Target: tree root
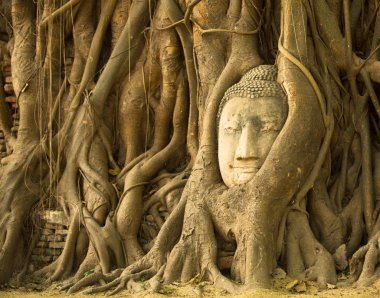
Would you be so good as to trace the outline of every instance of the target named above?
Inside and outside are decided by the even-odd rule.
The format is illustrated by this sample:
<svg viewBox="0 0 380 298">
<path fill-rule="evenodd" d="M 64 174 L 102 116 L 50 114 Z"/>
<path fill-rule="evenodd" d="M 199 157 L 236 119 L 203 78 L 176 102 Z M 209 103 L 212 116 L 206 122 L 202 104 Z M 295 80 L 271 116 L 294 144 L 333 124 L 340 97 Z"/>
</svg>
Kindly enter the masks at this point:
<svg viewBox="0 0 380 298">
<path fill-rule="evenodd" d="M 2 217 L 0 221 L 0 284 L 6 283 L 16 269 L 20 269 L 20 264 L 23 260 L 24 254 L 23 248 L 24 240 L 22 236 L 22 231 L 24 222 L 33 206 L 38 200 L 38 188 L 45 185 L 45 177 L 40 177 L 42 183 L 37 186 L 30 179 L 26 179 L 31 172 L 35 173 L 38 166 L 44 167 L 40 163 L 41 147 L 32 142 L 27 145 L 23 144 L 23 148 L 16 147 L 11 159 L 8 164 L 4 165 L 4 169 L 0 178 L 0 213 Z"/>
<path fill-rule="evenodd" d="M 95 250 L 93 245 L 90 242 L 86 257 L 80 265 L 79 269 L 78 270 L 73 277 L 69 279 L 62 283 L 61 288 L 60 290 L 63 291 L 67 290 L 73 286 L 77 283 L 84 277 L 88 275 L 89 273 L 93 272 L 100 272 L 100 270 L 99 261 Z"/>
<path fill-rule="evenodd" d="M 357 278 L 355 285 L 361 287 L 367 286 L 371 284 L 380 277 L 380 231 L 379 231 L 373 235 L 366 245 L 363 246 L 355 252 L 353 256 L 350 261 L 350 272 L 353 276 Z"/>
<path fill-rule="evenodd" d="M 110 271 L 112 262 L 111 261 L 111 255 L 114 257 L 116 266 L 119 267 L 124 267 L 126 255 L 119 235 L 110 218 L 108 217 L 104 226 L 102 228 L 95 219 L 93 219 L 87 208 L 83 208 L 84 218 L 86 228 L 90 238 L 98 255 L 99 260 L 102 272 L 107 273 Z"/>
<path fill-rule="evenodd" d="M 288 230 L 286 240 L 286 253 L 287 271 L 290 276 L 301 279 L 317 282 L 320 288 L 326 288 L 328 284 L 336 284 L 337 280 L 334 263 L 332 256 L 315 238 L 310 228 L 306 214 L 298 211 L 289 211 L 287 222 Z"/>
<path fill-rule="evenodd" d="M 150 278 L 160 271 L 159 269 L 164 265 L 164 253 L 155 247 L 145 256 L 135 263 L 124 269 L 117 269 L 107 274 L 103 273 L 99 271 L 84 277 L 78 281 L 65 286 L 65 290 L 69 287 L 68 293 L 74 293 L 82 289 L 83 287 L 92 286 L 102 282 L 102 285 L 93 287 L 93 288 L 86 290 L 86 294 L 102 292 L 109 290 L 116 287 L 112 292 L 113 295 L 126 287 L 129 280 L 133 279 Z M 157 259 L 162 266 L 158 267 Z M 103 283 L 107 281 L 107 285 Z"/>
<path fill-rule="evenodd" d="M 76 293 L 84 287 L 96 284 L 97 283 L 102 281 L 104 282 L 108 282 L 108 283 L 112 282 L 120 276 L 122 272 L 122 269 L 117 269 L 112 272 L 107 274 L 105 274 L 101 272 L 95 272 L 89 275 L 74 283 L 75 284 L 71 283 L 63 287 L 62 290 L 64 290 L 68 289 L 67 293 L 70 294 Z M 91 293 L 89 289 L 87 293 Z"/>
<path fill-rule="evenodd" d="M 56 281 L 64 278 L 68 278 L 71 273 L 74 261 L 75 252 L 76 244 L 78 238 L 79 232 L 79 228 L 80 221 L 78 212 L 72 218 L 69 229 L 66 242 L 62 253 L 57 260 L 45 267 L 33 273 L 33 278 L 48 277 L 49 281 Z"/>
<path fill-rule="evenodd" d="M 187 200 L 187 195 L 185 194 L 181 199 L 176 209 L 172 212 L 160 231 L 153 247 L 145 256 L 123 270 L 117 269 L 109 274 L 99 273 L 88 275 L 70 285 L 70 294 L 80 290 L 81 288 L 96 284 L 102 280 L 107 281 L 108 284 L 89 289 L 88 293 L 102 292 L 117 286 L 119 291 L 120 290 L 125 287 L 130 279 L 138 275 L 132 275 L 141 273 L 146 276 L 153 276 L 158 273 L 162 274 L 160 269 L 166 264 L 166 255 L 171 250 L 180 234 L 182 226 L 184 211 Z"/>
</svg>

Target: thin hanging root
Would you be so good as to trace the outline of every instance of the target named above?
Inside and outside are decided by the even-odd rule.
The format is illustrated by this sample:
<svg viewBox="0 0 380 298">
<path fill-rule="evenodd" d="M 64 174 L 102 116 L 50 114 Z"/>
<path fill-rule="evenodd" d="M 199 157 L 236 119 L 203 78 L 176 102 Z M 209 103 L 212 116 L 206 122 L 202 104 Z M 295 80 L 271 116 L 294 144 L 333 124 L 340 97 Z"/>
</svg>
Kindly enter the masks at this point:
<svg viewBox="0 0 380 298">
<path fill-rule="evenodd" d="M 71 0 L 69 1 L 56 10 L 42 21 L 40 25 L 42 27 L 46 26 L 50 20 L 52 20 L 57 17 L 61 15 L 70 9 L 74 8 L 73 7 L 81 2 L 81 0 Z"/>
<path fill-rule="evenodd" d="M 190 34 L 192 33 L 192 29 L 190 23 L 190 17 L 192 12 L 194 8 L 201 0 L 195 0 L 188 4 L 184 17 L 183 18 L 183 19 L 177 21 L 168 26 L 160 28 L 155 28 L 158 30 L 167 30 L 172 28 L 178 25 L 184 23 Z M 173 4 L 174 6 L 174 3 Z"/>
<path fill-rule="evenodd" d="M 58 110 L 60 107 L 61 102 L 65 92 L 66 92 L 67 84 L 68 81 L 67 76 L 65 76 L 58 93 L 54 102 L 53 108 L 49 117 L 48 131 L 51 132 L 53 129 L 54 120 L 58 111 Z"/>
<path fill-rule="evenodd" d="M 216 33 L 227 33 L 241 35 L 245 35 L 247 36 L 252 35 L 256 35 L 260 32 L 261 26 L 261 22 L 259 25 L 255 30 L 249 31 L 241 31 L 233 30 L 218 28 L 208 29 L 204 29 L 197 23 L 193 20 L 193 22 L 197 27 L 197 28 L 201 34 Z"/>
<path fill-rule="evenodd" d="M 192 33 L 192 29 L 190 23 L 190 17 L 194 8 L 201 0 L 193 0 L 187 7 L 184 17 L 184 23 L 190 34 Z"/>
</svg>

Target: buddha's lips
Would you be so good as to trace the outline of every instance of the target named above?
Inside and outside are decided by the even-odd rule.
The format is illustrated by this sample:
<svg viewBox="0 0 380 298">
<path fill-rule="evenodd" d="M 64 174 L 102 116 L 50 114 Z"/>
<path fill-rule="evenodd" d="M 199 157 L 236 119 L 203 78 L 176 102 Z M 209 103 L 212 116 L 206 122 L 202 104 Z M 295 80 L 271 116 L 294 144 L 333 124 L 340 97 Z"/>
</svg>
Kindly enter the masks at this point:
<svg viewBox="0 0 380 298">
<path fill-rule="evenodd" d="M 246 166 L 248 167 L 236 166 L 230 166 L 231 169 L 236 170 L 241 173 L 255 173 L 261 168 L 259 167 L 252 167 Z"/>
</svg>

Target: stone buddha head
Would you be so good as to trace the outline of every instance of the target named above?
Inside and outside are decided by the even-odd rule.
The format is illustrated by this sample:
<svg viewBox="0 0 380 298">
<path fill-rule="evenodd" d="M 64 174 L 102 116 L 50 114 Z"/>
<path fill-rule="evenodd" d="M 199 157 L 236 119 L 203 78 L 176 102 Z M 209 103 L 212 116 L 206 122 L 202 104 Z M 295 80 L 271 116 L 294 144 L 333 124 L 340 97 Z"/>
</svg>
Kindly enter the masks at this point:
<svg viewBox="0 0 380 298">
<path fill-rule="evenodd" d="M 263 164 L 275 140 L 283 126 L 287 117 L 288 106 L 286 96 L 280 85 L 276 82 L 277 74 L 277 68 L 273 65 L 262 65 L 252 69 L 243 76 L 241 80 L 226 91 L 219 107 L 219 111 L 217 116 L 218 132 L 218 155 L 219 165 L 223 181 L 229 187 L 244 184 L 251 180 L 259 170 Z"/>
</svg>

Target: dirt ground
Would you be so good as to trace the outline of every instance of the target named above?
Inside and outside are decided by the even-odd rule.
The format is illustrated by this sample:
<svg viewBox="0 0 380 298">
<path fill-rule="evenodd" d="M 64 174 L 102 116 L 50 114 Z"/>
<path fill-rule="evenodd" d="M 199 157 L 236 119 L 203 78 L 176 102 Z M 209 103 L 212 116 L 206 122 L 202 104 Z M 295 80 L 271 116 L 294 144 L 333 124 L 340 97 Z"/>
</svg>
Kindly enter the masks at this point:
<svg viewBox="0 0 380 298">
<path fill-rule="evenodd" d="M 166 286 L 158 293 L 153 293 L 148 290 L 144 290 L 138 293 L 125 290 L 112 297 L 135 297 L 154 298 L 177 297 L 195 297 L 199 296 L 206 297 L 236 297 L 240 298 L 257 297 L 295 297 L 299 298 L 324 297 L 328 298 L 331 297 L 366 297 L 370 298 L 375 297 L 380 297 L 380 280 L 371 286 L 364 288 L 337 288 L 332 285 L 328 285 L 328 289 L 324 290 L 319 290 L 316 284 L 311 282 L 305 282 L 292 279 L 286 276 L 285 272 L 278 270 L 273 279 L 273 288 L 270 290 L 259 289 L 241 294 L 230 294 L 222 292 L 216 289 L 211 285 L 206 285 L 200 289 L 195 283 L 179 284 L 175 284 Z M 11 285 L 0 289 L 0 298 L 20 297 L 27 298 L 56 297 L 84 297 L 89 298 L 105 297 L 107 293 L 88 295 L 81 293 L 70 295 L 59 291 L 60 284 L 53 284 L 46 288 L 35 284 L 29 283 L 24 287 L 18 288 Z M 339 280 L 344 282 L 345 276 L 340 276 Z M 143 282 L 137 284 L 143 285 Z"/>
<path fill-rule="evenodd" d="M 319 292 L 305 294 L 301 294 L 291 291 L 265 290 L 256 290 L 251 292 L 247 292 L 243 294 L 235 295 L 221 293 L 217 291 L 210 286 L 206 286 L 204 290 L 203 297 L 238 297 L 242 298 L 253 297 L 306 297 L 310 298 L 321 297 L 369 297 L 379 297 L 380 293 L 380 289 L 373 287 L 362 289 L 339 289 L 327 290 Z M 61 293 L 55 290 L 49 290 L 41 292 L 28 291 L 17 289 L 0 290 L 0 297 L 4 298 L 17 297 L 33 298 L 50 297 L 84 297 L 88 298 L 95 297 L 105 297 L 105 294 L 86 295 L 82 294 L 69 295 L 67 294 Z M 146 291 L 139 293 L 132 293 L 126 290 L 112 297 L 138 297 L 153 298 L 160 297 L 158 298 L 173 297 L 195 297 L 200 296 L 195 293 L 192 286 L 187 285 L 183 287 L 179 287 L 169 293 L 163 294 Z"/>
</svg>

